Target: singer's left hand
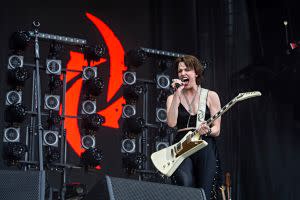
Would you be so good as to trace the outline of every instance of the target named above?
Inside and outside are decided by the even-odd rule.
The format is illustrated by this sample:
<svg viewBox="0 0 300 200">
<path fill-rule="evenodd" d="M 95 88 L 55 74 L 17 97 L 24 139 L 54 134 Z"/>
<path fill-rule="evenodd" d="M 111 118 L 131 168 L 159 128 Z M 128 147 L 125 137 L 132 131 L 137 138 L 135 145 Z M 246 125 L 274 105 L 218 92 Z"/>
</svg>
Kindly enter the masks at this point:
<svg viewBox="0 0 300 200">
<path fill-rule="evenodd" d="M 206 135 L 211 132 L 211 128 L 207 125 L 206 121 L 203 122 L 202 121 L 198 130 L 198 133 L 201 135 Z"/>
</svg>

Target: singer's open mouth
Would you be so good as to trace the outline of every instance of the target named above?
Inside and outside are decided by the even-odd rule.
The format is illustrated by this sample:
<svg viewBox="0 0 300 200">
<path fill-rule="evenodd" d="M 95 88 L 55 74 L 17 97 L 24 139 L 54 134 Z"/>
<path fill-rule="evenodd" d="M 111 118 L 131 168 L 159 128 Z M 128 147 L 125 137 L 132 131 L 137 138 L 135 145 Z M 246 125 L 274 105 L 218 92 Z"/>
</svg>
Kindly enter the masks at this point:
<svg viewBox="0 0 300 200">
<path fill-rule="evenodd" d="M 188 84 L 189 80 L 189 78 L 185 77 L 184 76 L 181 80 L 184 84 Z"/>
</svg>

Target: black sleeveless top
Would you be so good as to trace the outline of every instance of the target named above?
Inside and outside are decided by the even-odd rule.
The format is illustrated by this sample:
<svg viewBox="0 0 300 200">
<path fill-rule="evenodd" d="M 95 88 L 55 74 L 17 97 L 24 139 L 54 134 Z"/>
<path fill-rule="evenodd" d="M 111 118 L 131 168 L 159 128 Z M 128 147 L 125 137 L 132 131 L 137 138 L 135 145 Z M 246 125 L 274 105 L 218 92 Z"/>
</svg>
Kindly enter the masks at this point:
<svg viewBox="0 0 300 200">
<path fill-rule="evenodd" d="M 196 127 L 197 115 L 198 114 L 192 115 L 190 115 L 190 114 L 182 104 L 180 102 L 178 109 L 177 127 L 178 130 L 181 129 L 189 127 Z M 174 143 L 178 142 L 188 131 L 183 131 L 177 133 L 174 139 Z M 206 104 L 205 120 L 209 119 L 211 117 L 210 112 L 210 111 L 207 105 Z M 189 118 L 190 116 L 190 120 Z"/>
<path fill-rule="evenodd" d="M 177 127 L 179 129 L 190 127 L 196 127 L 197 114 L 189 116 L 191 115 L 181 103 L 180 104 L 178 108 L 178 112 Z M 209 119 L 210 117 L 210 111 L 207 105 L 206 104 L 205 120 Z M 190 120 L 189 118 L 190 116 Z"/>
</svg>

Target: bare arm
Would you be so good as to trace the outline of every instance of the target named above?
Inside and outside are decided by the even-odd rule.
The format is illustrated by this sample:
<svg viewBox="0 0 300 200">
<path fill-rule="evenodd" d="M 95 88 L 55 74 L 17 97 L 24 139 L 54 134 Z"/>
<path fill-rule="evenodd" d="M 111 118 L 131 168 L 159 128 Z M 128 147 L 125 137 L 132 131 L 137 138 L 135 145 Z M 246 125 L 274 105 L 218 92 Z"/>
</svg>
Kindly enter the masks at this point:
<svg viewBox="0 0 300 200">
<path fill-rule="evenodd" d="M 180 103 L 180 98 L 181 92 L 184 87 L 185 86 L 180 86 L 175 90 L 174 94 L 169 96 L 167 99 L 166 105 L 167 109 L 167 123 L 170 127 L 174 127 L 177 125 L 178 111 L 178 107 Z M 182 82 L 178 79 L 173 79 L 172 82 L 171 86 L 174 88 L 176 88 L 175 84 L 177 83 L 182 84 Z"/>
<path fill-rule="evenodd" d="M 220 133 L 221 118 L 219 118 L 215 120 L 212 125 L 210 129 L 206 123 L 207 122 L 202 122 L 199 128 L 199 131 L 200 135 L 206 135 L 208 134 L 213 137 L 218 137 Z M 207 99 L 207 104 L 210 110 L 210 112 L 211 116 L 215 115 L 221 108 L 220 101 L 217 93 L 213 91 L 209 91 Z"/>
<path fill-rule="evenodd" d="M 217 93 L 213 91 L 210 91 L 208 97 L 208 108 L 209 106 L 211 116 L 215 115 L 217 112 L 221 110 L 221 106 L 219 97 Z M 210 135 L 214 137 L 218 137 L 220 133 L 221 121 L 221 117 L 220 117 L 214 121 L 211 127 L 211 131 Z"/>
<path fill-rule="evenodd" d="M 175 127 L 177 125 L 178 111 L 178 107 L 180 103 L 180 99 L 178 94 L 174 93 L 174 94 L 169 96 L 167 99 L 167 104 L 166 102 L 167 110 L 167 124 L 171 127 Z"/>
</svg>

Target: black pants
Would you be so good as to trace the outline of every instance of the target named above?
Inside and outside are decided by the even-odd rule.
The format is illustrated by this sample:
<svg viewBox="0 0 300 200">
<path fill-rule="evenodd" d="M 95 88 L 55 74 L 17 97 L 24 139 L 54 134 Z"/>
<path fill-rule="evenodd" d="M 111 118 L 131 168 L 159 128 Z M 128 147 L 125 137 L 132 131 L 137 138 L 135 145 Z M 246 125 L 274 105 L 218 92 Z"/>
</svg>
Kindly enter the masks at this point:
<svg viewBox="0 0 300 200">
<path fill-rule="evenodd" d="M 182 186 L 190 187 L 203 188 L 207 199 L 211 199 L 211 192 L 213 188 L 214 180 L 216 175 L 217 157 L 216 144 L 214 138 L 207 138 L 205 139 L 208 143 L 208 146 L 205 147 L 184 160 L 183 162 L 174 173 L 173 177 L 176 184 Z"/>
</svg>

